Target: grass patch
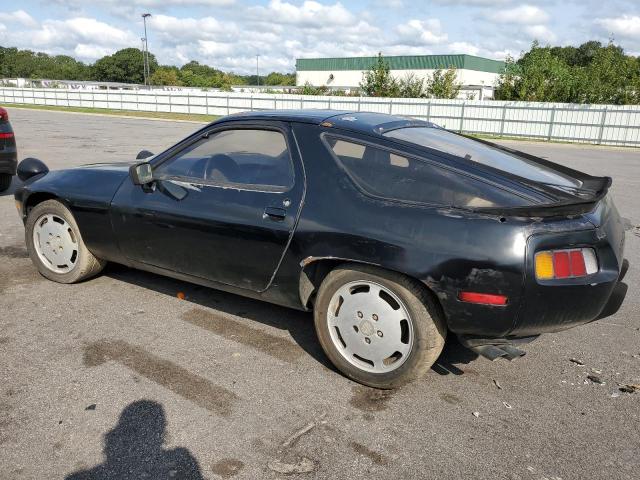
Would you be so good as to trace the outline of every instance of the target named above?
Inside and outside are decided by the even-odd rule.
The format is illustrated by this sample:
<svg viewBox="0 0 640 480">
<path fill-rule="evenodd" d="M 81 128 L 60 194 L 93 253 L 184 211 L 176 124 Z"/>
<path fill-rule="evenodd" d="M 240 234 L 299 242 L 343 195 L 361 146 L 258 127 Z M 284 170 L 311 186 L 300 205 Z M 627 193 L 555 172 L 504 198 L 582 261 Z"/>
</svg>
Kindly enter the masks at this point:
<svg viewBox="0 0 640 480">
<path fill-rule="evenodd" d="M 123 110 L 98 108 L 78 107 L 68 107 L 44 105 L 22 104 L 4 104 L 9 108 L 17 108 L 54 111 L 95 114 L 134 117 L 152 119 L 158 119 L 181 120 L 208 123 L 221 117 L 214 115 L 192 114 L 165 112 L 154 112 Z"/>
</svg>

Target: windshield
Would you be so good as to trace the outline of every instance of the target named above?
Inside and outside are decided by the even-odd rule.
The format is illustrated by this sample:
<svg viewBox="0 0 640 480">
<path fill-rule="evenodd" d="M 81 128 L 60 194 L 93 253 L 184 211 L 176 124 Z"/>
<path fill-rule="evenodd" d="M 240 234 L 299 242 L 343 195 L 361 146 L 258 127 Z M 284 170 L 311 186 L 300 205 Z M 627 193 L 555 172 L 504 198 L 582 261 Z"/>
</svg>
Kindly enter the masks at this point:
<svg viewBox="0 0 640 480">
<path fill-rule="evenodd" d="M 405 141 L 444 152 L 475 162 L 492 167 L 529 180 L 549 185 L 556 185 L 561 187 L 580 188 L 583 183 L 579 180 L 563 174 L 551 168 L 470 139 L 460 136 L 439 128 L 425 127 L 415 127 L 392 130 L 384 134 L 385 136 Z"/>
</svg>

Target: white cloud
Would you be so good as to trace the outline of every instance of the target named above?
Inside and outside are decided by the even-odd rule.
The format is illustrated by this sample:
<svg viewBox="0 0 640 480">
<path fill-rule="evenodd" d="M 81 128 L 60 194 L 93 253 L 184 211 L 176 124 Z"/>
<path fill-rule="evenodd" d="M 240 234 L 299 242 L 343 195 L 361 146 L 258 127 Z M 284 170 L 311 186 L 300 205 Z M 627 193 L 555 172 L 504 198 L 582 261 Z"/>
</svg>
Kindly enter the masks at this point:
<svg viewBox="0 0 640 480">
<path fill-rule="evenodd" d="M 557 37 L 547 26 L 543 25 L 528 25 L 524 27 L 524 31 L 533 39 L 543 42 L 551 43 L 556 41 Z"/>
<path fill-rule="evenodd" d="M 443 43 L 447 41 L 448 35 L 442 32 L 441 22 L 437 19 L 428 19 L 423 21 L 415 19 L 411 19 L 407 23 L 396 26 L 397 32 L 406 45 L 420 46 L 421 45 L 435 45 Z"/>
<path fill-rule="evenodd" d="M 24 27 L 32 28 L 37 26 L 36 20 L 23 10 L 18 10 L 10 13 L 0 12 L 0 21 L 8 23 L 17 23 Z"/>
<path fill-rule="evenodd" d="M 339 2 L 332 5 L 326 5 L 310 0 L 305 1 L 299 6 L 280 0 L 271 0 L 266 7 L 260 6 L 250 7 L 249 11 L 253 18 L 257 20 L 271 22 L 278 24 L 293 24 L 299 27 L 316 28 L 325 28 L 331 25 L 350 26 L 358 21 L 355 16 Z"/>
<path fill-rule="evenodd" d="M 539 7 L 525 4 L 514 8 L 494 11 L 485 13 L 485 17 L 490 21 L 496 23 L 511 23 L 528 25 L 542 24 L 547 22 L 549 18 L 549 15 Z"/>
<path fill-rule="evenodd" d="M 619 17 L 596 19 L 594 23 L 599 26 L 608 33 L 612 33 L 621 37 L 640 40 L 640 16 L 634 15 L 623 15 Z"/>
<path fill-rule="evenodd" d="M 466 42 L 451 42 L 447 47 L 450 53 L 458 54 L 479 55 L 481 49 L 477 46 Z"/>
</svg>

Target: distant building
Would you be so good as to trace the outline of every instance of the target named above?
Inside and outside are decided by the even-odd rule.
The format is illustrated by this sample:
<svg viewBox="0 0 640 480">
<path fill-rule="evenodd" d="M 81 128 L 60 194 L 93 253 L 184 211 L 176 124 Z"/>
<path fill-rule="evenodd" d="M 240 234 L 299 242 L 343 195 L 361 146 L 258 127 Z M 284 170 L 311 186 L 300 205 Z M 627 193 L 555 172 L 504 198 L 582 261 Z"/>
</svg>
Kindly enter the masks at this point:
<svg viewBox="0 0 640 480">
<path fill-rule="evenodd" d="M 472 96 L 476 99 L 492 98 L 496 82 L 505 67 L 505 62 L 464 54 L 450 55 L 388 56 L 384 57 L 390 68 L 392 75 L 397 78 L 402 78 L 411 74 L 418 78 L 430 78 L 435 70 L 453 67 L 457 69 L 457 80 L 463 85 L 460 98 L 467 98 Z M 377 57 L 350 57 L 346 58 L 318 58 L 296 59 L 296 82 L 299 87 L 308 83 L 314 86 L 326 86 L 338 89 L 350 89 L 359 87 L 364 72 L 368 70 L 375 64 Z"/>
</svg>

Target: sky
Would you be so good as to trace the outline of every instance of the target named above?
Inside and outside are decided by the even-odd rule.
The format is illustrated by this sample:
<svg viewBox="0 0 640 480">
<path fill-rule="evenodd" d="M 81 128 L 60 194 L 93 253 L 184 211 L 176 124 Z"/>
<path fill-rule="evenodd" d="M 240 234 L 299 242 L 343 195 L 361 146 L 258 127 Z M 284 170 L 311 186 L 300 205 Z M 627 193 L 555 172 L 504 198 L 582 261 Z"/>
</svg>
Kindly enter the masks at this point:
<svg viewBox="0 0 640 480">
<path fill-rule="evenodd" d="M 577 45 L 591 39 L 607 42 L 611 37 L 630 54 L 640 55 L 640 0 L 543 0 L 523 2 L 516 0 L 301 0 L 20 0 L 0 0 L 0 46 L 26 48 L 51 54 L 66 54 L 88 63 L 126 47 L 140 47 L 143 34 L 141 13 L 152 13 L 147 23 L 149 48 L 161 64 L 182 65 L 191 59 L 227 71 L 248 74 L 256 72 L 256 55 L 260 54 L 260 71 L 294 72 L 296 58 L 374 55 L 381 51 L 384 55 L 463 53 L 501 59 L 509 55 L 516 57 L 536 39 L 542 44 Z"/>
</svg>

